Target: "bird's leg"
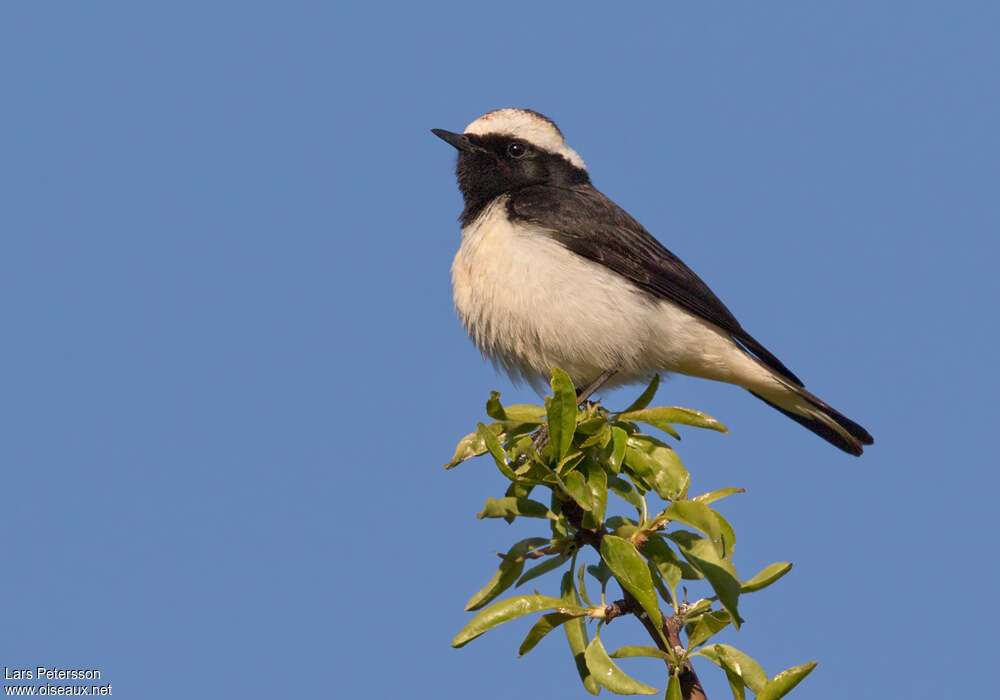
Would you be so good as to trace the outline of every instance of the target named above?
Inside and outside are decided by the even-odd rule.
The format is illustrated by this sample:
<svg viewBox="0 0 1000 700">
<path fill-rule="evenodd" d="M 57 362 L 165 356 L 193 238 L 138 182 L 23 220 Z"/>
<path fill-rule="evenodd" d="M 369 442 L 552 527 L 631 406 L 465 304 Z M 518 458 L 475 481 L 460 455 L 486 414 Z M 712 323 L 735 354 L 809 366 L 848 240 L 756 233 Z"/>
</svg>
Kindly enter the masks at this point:
<svg viewBox="0 0 1000 700">
<path fill-rule="evenodd" d="M 590 384 L 581 390 L 577 390 L 576 402 L 578 406 L 582 404 L 602 386 L 617 372 L 618 368 L 614 367 L 609 369 L 604 372 L 595 380 Z M 535 433 L 532 446 L 535 450 L 540 452 L 548 442 L 549 438 L 548 423 L 543 423 Z"/>
<path fill-rule="evenodd" d="M 577 404 L 579 405 L 583 403 L 595 392 L 602 386 L 618 371 L 618 367 L 613 367 L 604 372 L 593 382 L 581 391 L 577 391 Z"/>
</svg>

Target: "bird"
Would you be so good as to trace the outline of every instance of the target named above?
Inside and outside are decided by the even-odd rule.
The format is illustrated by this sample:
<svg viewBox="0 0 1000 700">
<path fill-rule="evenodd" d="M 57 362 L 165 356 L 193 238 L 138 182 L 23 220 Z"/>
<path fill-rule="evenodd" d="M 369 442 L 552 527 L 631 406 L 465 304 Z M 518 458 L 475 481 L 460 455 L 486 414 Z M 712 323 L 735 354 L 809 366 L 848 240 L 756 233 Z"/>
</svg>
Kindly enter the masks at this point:
<svg viewBox="0 0 1000 700">
<path fill-rule="evenodd" d="M 457 149 L 456 177 L 465 204 L 459 220 L 463 237 L 451 268 L 455 308 L 477 349 L 512 379 L 542 387 L 555 366 L 567 372 L 577 388 L 603 380 L 605 388 L 647 381 L 657 374 L 677 373 L 737 385 L 842 450 L 857 457 L 874 441 L 868 431 L 806 390 L 802 381 L 746 330 L 706 283 L 623 209 L 593 186 L 583 158 L 567 144 L 560 128 L 549 118 L 531 109 L 505 108 L 488 112 L 471 122 L 462 134 L 435 128 L 430 132 Z"/>
</svg>

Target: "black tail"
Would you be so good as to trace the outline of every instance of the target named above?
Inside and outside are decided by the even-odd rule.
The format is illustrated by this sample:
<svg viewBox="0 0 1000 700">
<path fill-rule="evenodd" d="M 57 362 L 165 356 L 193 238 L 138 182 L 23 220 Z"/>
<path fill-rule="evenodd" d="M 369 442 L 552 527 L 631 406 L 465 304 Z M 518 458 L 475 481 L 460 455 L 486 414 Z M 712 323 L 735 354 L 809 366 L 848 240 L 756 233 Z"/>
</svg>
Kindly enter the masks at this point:
<svg viewBox="0 0 1000 700">
<path fill-rule="evenodd" d="M 874 441 L 871 435 L 862 427 L 804 390 L 796 391 L 807 403 L 821 411 L 826 421 L 806 415 L 801 415 L 779 406 L 762 396 L 751 391 L 753 395 L 842 450 L 858 457 L 862 454 L 864 445 L 871 445 Z M 833 424 L 842 429 L 846 435 L 835 428 Z"/>
</svg>

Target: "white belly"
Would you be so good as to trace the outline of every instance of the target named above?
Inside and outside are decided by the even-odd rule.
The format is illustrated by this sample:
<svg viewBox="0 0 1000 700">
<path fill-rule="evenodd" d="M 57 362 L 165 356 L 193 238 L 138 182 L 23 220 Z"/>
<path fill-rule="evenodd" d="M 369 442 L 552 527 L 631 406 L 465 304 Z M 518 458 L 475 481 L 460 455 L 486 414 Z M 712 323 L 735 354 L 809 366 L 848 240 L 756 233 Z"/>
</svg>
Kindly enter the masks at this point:
<svg viewBox="0 0 1000 700">
<path fill-rule="evenodd" d="M 523 378 L 536 385 L 547 380 L 553 366 L 559 366 L 569 374 L 579 388 L 610 368 L 619 368 L 610 384 L 622 384 L 645 379 L 656 372 L 674 371 L 746 385 L 745 379 L 763 379 L 768 373 L 716 326 L 696 317 L 672 303 L 651 298 L 621 276 L 603 266 L 573 254 L 542 231 L 509 223 L 505 215 L 506 197 L 500 197 L 463 231 L 463 241 L 451 267 L 455 302 L 459 316 L 477 347 L 515 379 Z"/>
</svg>

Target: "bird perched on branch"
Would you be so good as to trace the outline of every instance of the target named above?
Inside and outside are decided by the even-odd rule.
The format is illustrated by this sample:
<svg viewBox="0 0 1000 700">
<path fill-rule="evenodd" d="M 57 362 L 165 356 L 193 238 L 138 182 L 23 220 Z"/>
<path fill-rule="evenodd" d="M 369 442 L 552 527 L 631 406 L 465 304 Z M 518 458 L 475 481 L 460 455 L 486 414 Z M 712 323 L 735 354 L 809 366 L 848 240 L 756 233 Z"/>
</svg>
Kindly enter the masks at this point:
<svg viewBox="0 0 1000 700">
<path fill-rule="evenodd" d="M 859 455 L 874 439 L 861 427 L 804 389 L 803 383 L 773 354 L 747 332 L 707 285 L 633 218 L 593 186 L 582 158 L 567 145 L 556 123 L 535 111 L 509 108 L 490 112 L 472 122 L 462 134 L 436 129 L 432 132 L 458 150 L 457 180 L 466 205 L 461 215 L 462 242 L 452 267 L 454 297 L 459 316 L 477 347 L 513 378 L 540 384 L 555 365 L 566 371 L 579 388 L 605 376 L 609 386 L 644 381 L 659 372 L 675 372 L 741 386 L 766 403 L 848 453 Z"/>
</svg>

